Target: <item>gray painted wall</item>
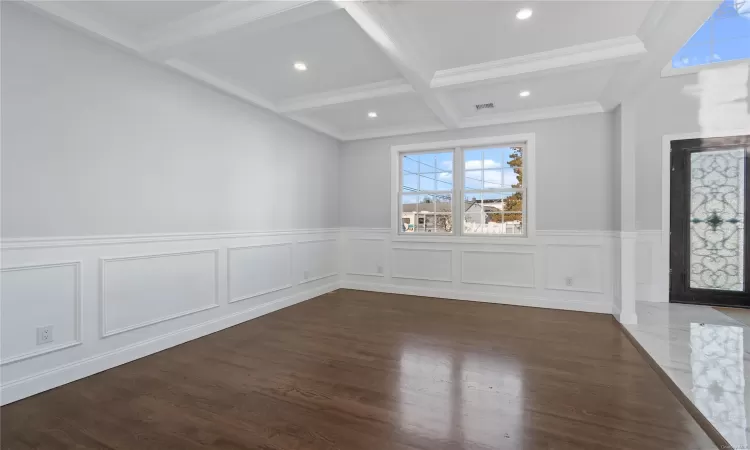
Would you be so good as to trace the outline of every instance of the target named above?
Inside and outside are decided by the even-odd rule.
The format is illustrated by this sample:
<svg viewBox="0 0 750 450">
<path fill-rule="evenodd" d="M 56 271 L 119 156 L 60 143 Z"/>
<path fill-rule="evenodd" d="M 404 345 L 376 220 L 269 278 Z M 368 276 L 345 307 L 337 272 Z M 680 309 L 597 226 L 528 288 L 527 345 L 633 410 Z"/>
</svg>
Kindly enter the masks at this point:
<svg viewBox="0 0 750 450">
<path fill-rule="evenodd" d="M 498 136 L 532 132 L 536 133 L 537 199 L 537 228 L 541 230 L 614 230 L 613 189 L 612 183 L 614 126 L 612 113 L 605 113 L 525 123 L 446 131 L 345 143 L 341 145 L 340 174 L 340 224 L 346 227 L 390 227 L 390 149 L 392 145 L 489 136 Z"/>
<path fill-rule="evenodd" d="M 704 70 L 697 74 L 660 78 L 644 88 L 638 95 L 636 110 L 636 175 L 637 179 L 636 196 L 636 228 L 646 230 L 661 230 L 661 174 L 662 140 L 664 135 L 689 133 L 734 130 L 750 127 L 750 103 L 748 99 L 750 65 L 741 65 L 728 68 Z"/>
<path fill-rule="evenodd" d="M 64 28 L 15 5 L 2 2 L 2 237 L 43 237 L 147 233 L 267 230 L 331 227 L 338 226 L 338 142 L 296 124 L 233 99 L 193 81 Z"/>
</svg>

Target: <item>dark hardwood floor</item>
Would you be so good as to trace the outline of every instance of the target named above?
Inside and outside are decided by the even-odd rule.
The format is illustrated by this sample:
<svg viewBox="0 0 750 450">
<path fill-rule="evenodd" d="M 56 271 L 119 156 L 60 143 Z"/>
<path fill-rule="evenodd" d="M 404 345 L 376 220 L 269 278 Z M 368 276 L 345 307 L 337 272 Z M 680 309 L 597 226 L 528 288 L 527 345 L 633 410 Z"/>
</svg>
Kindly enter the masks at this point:
<svg viewBox="0 0 750 450">
<path fill-rule="evenodd" d="M 302 449 L 374 450 L 441 449 L 608 449 L 663 450 L 716 449 L 714 445 L 623 334 L 610 316 L 346 290 L 341 290 L 3 407 L 1 413 L 2 449 L 196 449 L 200 448 L 281 450 Z"/>
</svg>

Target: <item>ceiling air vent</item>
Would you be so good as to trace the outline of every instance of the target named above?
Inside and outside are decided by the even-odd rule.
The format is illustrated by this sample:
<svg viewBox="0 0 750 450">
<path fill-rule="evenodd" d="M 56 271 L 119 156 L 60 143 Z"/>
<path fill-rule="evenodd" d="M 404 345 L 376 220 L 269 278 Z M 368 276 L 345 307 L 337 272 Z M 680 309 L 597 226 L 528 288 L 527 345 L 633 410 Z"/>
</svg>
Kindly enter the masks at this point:
<svg viewBox="0 0 750 450">
<path fill-rule="evenodd" d="M 492 102 L 488 103 L 474 105 L 477 111 L 485 109 L 490 109 L 494 108 L 494 103 Z"/>
</svg>

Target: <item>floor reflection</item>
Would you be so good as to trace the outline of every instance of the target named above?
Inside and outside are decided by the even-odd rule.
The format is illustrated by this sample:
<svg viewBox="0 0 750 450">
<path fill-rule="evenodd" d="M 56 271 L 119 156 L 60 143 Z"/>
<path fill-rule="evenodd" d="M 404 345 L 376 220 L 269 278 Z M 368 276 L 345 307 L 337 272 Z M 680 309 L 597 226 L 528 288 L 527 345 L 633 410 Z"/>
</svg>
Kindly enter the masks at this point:
<svg viewBox="0 0 750 450">
<path fill-rule="evenodd" d="M 745 426 L 746 422 L 745 395 L 743 328 L 732 326 L 690 323 L 691 366 L 693 378 L 693 398 L 697 407 L 712 423 L 723 436 L 737 448 L 747 448 L 747 442 Z"/>
<path fill-rule="evenodd" d="M 501 442 L 507 445 L 515 441 L 521 444 L 523 412 L 522 377 L 518 365 L 510 359 L 494 357 L 490 355 L 460 352 L 450 353 L 427 346 L 408 345 L 402 348 L 400 363 L 400 427 L 406 432 L 440 442 L 470 443 L 474 446 L 494 448 Z"/>
</svg>

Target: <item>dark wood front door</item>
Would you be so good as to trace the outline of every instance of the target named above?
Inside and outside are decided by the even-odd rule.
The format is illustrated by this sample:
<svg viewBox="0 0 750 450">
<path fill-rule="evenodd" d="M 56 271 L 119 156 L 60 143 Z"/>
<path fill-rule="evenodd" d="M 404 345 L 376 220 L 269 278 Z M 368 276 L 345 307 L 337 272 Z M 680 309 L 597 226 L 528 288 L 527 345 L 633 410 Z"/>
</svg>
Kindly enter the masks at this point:
<svg viewBox="0 0 750 450">
<path fill-rule="evenodd" d="M 670 244 L 670 302 L 750 307 L 750 291 L 748 287 L 748 275 L 749 259 L 746 219 L 748 211 L 747 195 L 750 170 L 750 135 L 720 138 L 671 141 Z"/>
</svg>

